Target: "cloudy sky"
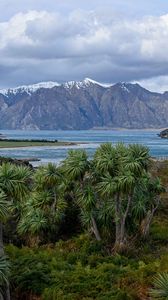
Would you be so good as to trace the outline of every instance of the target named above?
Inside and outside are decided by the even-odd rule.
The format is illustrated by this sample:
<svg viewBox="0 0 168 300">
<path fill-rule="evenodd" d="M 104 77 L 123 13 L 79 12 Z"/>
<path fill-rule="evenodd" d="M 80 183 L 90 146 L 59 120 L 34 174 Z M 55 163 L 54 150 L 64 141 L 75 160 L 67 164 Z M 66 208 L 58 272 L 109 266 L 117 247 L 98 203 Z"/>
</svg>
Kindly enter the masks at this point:
<svg viewBox="0 0 168 300">
<path fill-rule="evenodd" d="M 7 87 L 12 87 L 24 84 L 36 83 L 42 81 L 56 81 L 61 82 L 69 80 L 81 80 L 87 76 L 98 81 L 109 83 L 114 83 L 120 81 L 132 81 L 139 82 L 144 86 L 152 90 L 163 91 L 168 89 L 168 1 L 163 0 L 54 0 L 0 0 L 0 88 Z"/>
</svg>

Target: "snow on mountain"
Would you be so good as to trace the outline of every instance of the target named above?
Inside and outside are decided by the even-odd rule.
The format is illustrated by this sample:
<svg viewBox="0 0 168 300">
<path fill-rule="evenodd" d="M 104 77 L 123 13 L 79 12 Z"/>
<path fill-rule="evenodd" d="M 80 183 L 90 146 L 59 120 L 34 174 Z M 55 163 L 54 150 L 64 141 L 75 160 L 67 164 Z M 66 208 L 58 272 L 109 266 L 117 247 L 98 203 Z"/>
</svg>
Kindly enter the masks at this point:
<svg viewBox="0 0 168 300">
<path fill-rule="evenodd" d="M 25 92 L 30 95 L 35 92 L 39 89 L 43 88 L 48 89 L 55 87 L 63 86 L 64 88 L 69 89 L 75 87 L 78 89 L 88 87 L 91 85 L 95 84 L 105 88 L 108 88 L 112 86 L 112 84 L 107 84 L 98 82 L 93 80 L 89 78 L 86 78 L 82 81 L 69 81 L 61 84 L 57 82 L 51 82 L 53 81 L 46 82 L 42 82 L 35 84 L 29 85 L 25 85 L 19 86 L 14 88 L 0 89 L 0 93 L 6 96 L 8 96 L 12 94 L 15 95 L 19 93 L 25 93 Z"/>
<path fill-rule="evenodd" d="M 19 93 L 23 93 L 25 92 L 30 95 L 39 89 L 43 88 L 48 89 L 58 86 L 60 86 L 60 84 L 56 82 L 48 81 L 50 82 L 42 82 L 35 84 L 31 85 L 27 85 L 19 86 L 15 88 L 2 89 L 1 88 L 0 93 L 6 96 L 11 95 L 11 94 L 15 95 Z"/>
<path fill-rule="evenodd" d="M 89 78 L 86 78 L 82 81 L 69 81 L 63 84 L 64 87 L 68 89 L 70 89 L 74 87 L 76 87 L 78 89 L 85 87 L 89 87 L 90 85 L 95 84 L 101 86 L 105 88 L 107 88 L 113 85 L 111 84 L 104 84 L 96 81 Z"/>
<path fill-rule="evenodd" d="M 13 89 L 5 90 L 7 97 L 0 96 L 0 129 L 52 130 L 84 130 L 100 128 L 104 129 L 117 128 L 134 128 L 138 129 L 147 128 L 168 128 L 168 98 L 166 94 L 153 93 L 136 84 L 121 82 L 112 85 L 105 85 L 88 78 L 81 81 L 74 81 L 60 84 L 54 83 L 42 83 L 30 86 L 24 86 Z"/>
<path fill-rule="evenodd" d="M 125 82 L 120 82 L 119 85 L 121 88 L 122 89 L 127 92 L 130 93 L 130 90 L 128 88 L 129 85 Z"/>
<path fill-rule="evenodd" d="M 114 84 L 106 83 L 101 83 L 97 81 L 93 80 L 89 78 L 85 78 L 83 82 L 87 85 L 90 85 L 92 82 L 92 84 L 96 84 L 105 88 L 108 88 L 112 86 Z"/>
<path fill-rule="evenodd" d="M 75 87 L 79 89 L 83 86 L 83 82 L 82 81 L 76 82 L 78 81 L 69 81 L 67 82 L 66 82 L 62 84 L 64 88 L 65 87 L 66 89 L 70 89 L 74 87 Z"/>
</svg>

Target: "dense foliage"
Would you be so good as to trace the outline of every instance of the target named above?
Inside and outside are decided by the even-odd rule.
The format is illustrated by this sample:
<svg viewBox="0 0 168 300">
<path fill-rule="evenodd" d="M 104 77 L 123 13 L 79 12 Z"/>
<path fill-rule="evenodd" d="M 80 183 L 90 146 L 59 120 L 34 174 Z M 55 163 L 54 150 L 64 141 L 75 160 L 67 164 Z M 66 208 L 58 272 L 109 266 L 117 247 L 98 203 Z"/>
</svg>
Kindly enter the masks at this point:
<svg viewBox="0 0 168 300">
<path fill-rule="evenodd" d="M 2 299 L 40 299 L 51 300 L 58 299 L 62 300 L 95 299 L 101 300 L 114 299 L 148 299 L 149 297 L 164 296 L 164 291 L 160 295 L 158 289 L 166 286 L 165 280 L 168 270 L 168 254 L 167 250 L 168 236 L 168 220 L 167 216 L 168 208 L 166 189 L 168 168 L 166 162 L 161 166 L 151 160 L 148 149 L 140 145 L 130 145 L 118 144 L 114 146 L 110 144 L 103 144 L 97 150 L 93 158 L 89 160 L 84 150 L 72 150 L 60 166 L 49 164 L 34 170 L 27 167 L 9 163 L 5 163 L 0 166 L 0 276 L 0 291 Z M 157 283 L 161 281 L 162 272 L 164 277 L 162 286 Z M 10 263 L 9 263 L 4 254 L 8 255 Z M 6 245 L 4 252 L 3 239 Z"/>
</svg>

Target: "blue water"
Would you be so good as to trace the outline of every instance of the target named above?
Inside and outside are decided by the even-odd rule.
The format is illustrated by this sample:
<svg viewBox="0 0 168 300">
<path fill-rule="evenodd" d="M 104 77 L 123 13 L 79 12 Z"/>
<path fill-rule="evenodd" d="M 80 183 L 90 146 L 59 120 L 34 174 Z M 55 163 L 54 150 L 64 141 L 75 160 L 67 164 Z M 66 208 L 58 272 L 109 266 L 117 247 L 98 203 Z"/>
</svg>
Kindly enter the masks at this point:
<svg viewBox="0 0 168 300">
<path fill-rule="evenodd" d="M 123 142 L 127 144 L 132 143 L 139 143 L 148 146 L 150 150 L 151 155 L 157 157 L 163 157 L 168 156 L 168 139 L 162 139 L 157 136 L 158 130 L 100 130 L 78 131 L 31 131 L 9 130 L 0 130 L 0 132 L 8 138 L 19 139 L 46 139 L 51 140 L 56 139 L 60 141 L 72 141 L 79 142 L 79 146 L 71 146 L 67 147 L 63 146 L 57 147 L 52 146 L 44 147 L 13 148 L 11 149 L 0 149 L 0 156 L 10 157 L 17 158 L 38 158 L 42 161 L 39 163 L 46 163 L 50 161 L 57 162 L 65 158 L 69 149 L 85 148 L 91 157 L 95 150 L 101 143 L 108 142 L 116 143 L 119 142 Z M 84 142 L 87 144 L 80 144 L 80 142 Z"/>
</svg>

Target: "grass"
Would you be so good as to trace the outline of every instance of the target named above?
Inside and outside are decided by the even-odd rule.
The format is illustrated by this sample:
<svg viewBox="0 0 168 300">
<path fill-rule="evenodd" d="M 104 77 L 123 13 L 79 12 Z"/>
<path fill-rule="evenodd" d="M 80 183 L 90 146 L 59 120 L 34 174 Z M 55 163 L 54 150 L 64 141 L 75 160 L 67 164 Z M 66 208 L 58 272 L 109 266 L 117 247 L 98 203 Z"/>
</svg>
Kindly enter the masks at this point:
<svg viewBox="0 0 168 300">
<path fill-rule="evenodd" d="M 21 140 L 16 141 L 2 140 L 4 141 L 0 141 L 0 148 L 12 148 L 23 147 L 27 147 L 44 146 L 65 146 L 74 145 L 77 143 L 67 142 L 61 142 L 45 141 L 19 141 Z"/>
</svg>

